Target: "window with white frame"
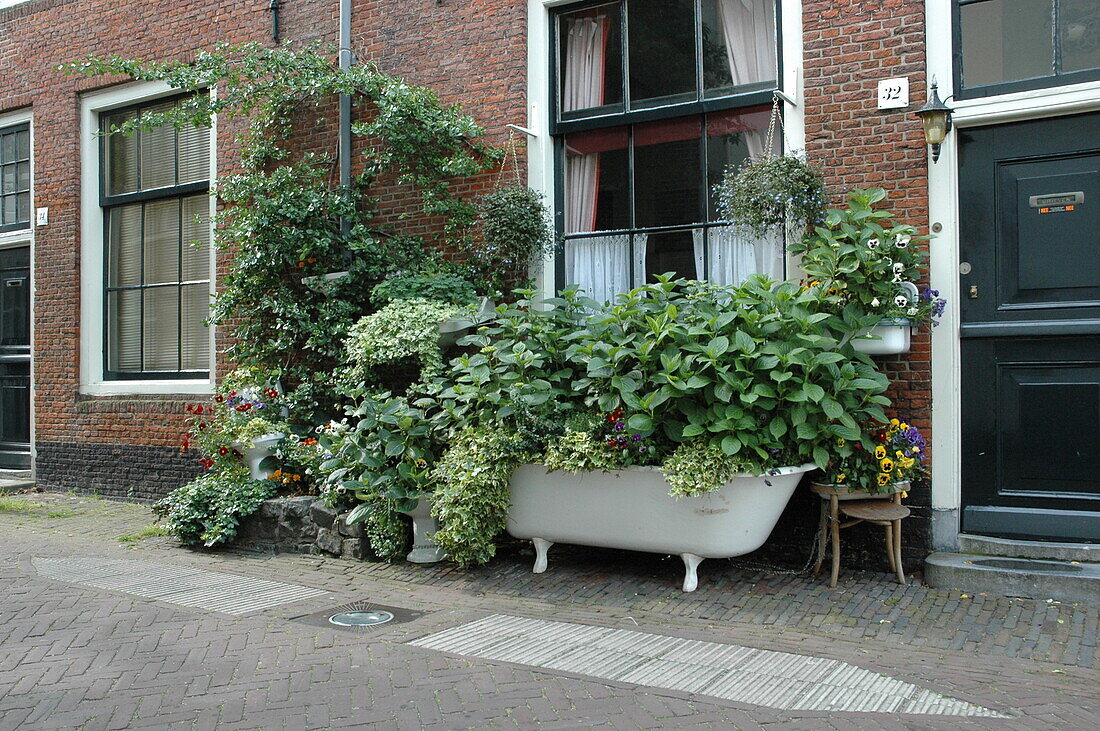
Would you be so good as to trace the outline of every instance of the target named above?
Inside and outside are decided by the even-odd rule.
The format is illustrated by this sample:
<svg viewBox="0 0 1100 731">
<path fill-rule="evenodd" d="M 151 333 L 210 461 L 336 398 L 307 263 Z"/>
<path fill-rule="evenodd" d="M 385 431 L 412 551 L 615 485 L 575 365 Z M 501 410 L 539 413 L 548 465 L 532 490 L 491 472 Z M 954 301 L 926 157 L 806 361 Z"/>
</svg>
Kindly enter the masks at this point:
<svg viewBox="0 0 1100 731">
<path fill-rule="evenodd" d="M 28 122 L 7 127 L 0 128 L 0 232 L 7 232 L 30 228 L 31 194 L 30 130 Z"/>
<path fill-rule="evenodd" d="M 738 283 L 755 272 L 783 278 L 783 243 L 779 235 L 755 240 L 730 227 L 718 214 L 713 189 L 727 167 L 765 153 L 771 98 L 777 84 L 777 10 L 774 0 L 619 0 L 566 6 L 554 13 L 554 81 L 556 106 L 552 126 L 557 146 L 557 219 L 566 242 L 556 270 L 558 285 L 577 284 L 596 300 L 607 300 L 664 272 L 723 283 Z"/>
<path fill-rule="evenodd" d="M 100 113 L 100 198 L 104 228 L 104 380 L 194 378 L 207 378 L 210 365 L 210 338 L 203 322 L 210 312 L 210 134 L 207 128 L 160 126 L 127 134 L 110 132 L 123 123 L 168 110 L 180 101 L 172 98 Z"/>
</svg>

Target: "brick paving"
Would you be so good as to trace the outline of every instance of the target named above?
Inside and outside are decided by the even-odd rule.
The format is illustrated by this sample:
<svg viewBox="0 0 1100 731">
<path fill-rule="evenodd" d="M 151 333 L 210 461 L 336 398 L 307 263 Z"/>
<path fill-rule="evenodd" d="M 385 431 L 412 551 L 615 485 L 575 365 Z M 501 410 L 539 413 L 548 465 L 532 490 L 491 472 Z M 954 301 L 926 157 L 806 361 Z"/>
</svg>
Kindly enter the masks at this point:
<svg viewBox="0 0 1100 731">
<path fill-rule="evenodd" d="M 558 728 L 590 725 L 617 728 L 715 727 L 720 728 L 1100 728 L 1100 671 L 1096 670 L 1097 607 L 932 590 L 916 582 L 901 588 L 884 573 L 845 573 L 836 592 L 811 577 L 753 572 L 719 560 L 703 563 L 697 593 L 679 593 L 681 561 L 643 554 L 554 546 L 547 574 L 530 574 L 531 552 L 520 544 L 508 545 L 490 566 L 466 573 L 449 566 L 387 565 L 308 556 L 187 551 L 165 538 L 118 542 L 152 522 L 146 507 L 61 495 L 31 495 L 47 507 L 0 515 L 0 729 L 105 728 Z M 838 659 L 1010 715 L 1010 719 L 970 719 L 909 715 L 785 711 L 427 650 L 406 642 L 493 613 L 554 619 Z M 241 616 L 202 611 L 42 578 L 33 569 L 31 558 L 91 555 L 171 563 L 327 589 L 333 595 Z M 309 625 L 294 618 L 362 600 L 423 612 L 413 621 L 355 633 Z"/>
</svg>

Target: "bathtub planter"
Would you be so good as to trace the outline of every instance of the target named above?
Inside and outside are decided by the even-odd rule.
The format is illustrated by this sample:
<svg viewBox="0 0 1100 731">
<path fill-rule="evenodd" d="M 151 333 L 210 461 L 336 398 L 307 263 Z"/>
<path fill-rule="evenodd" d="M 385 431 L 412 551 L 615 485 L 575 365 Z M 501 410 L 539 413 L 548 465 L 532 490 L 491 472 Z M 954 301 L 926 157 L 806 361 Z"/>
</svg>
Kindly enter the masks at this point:
<svg viewBox="0 0 1100 731">
<path fill-rule="evenodd" d="M 908 353 L 910 348 L 912 323 L 906 319 L 887 318 L 870 328 L 864 328 L 852 336 L 851 342 L 853 347 L 856 351 L 871 355 L 887 355 Z"/>
<path fill-rule="evenodd" d="M 256 480 L 265 480 L 274 472 L 273 468 L 262 466 L 262 462 L 268 457 L 274 455 L 274 447 L 286 436 L 282 433 L 271 433 L 254 438 L 250 443 L 234 443 L 233 447 L 239 451 L 250 471 L 252 478 Z"/>
<path fill-rule="evenodd" d="M 516 469 L 510 481 L 511 505 L 508 516 L 508 532 L 514 537 L 532 540 L 536 548 L 535 574 L 546 570 L 548 549 L 554 542 L 679 555 L 685 564 L 684 592 L 697 589 L 697 567 L 704 558 L 725 558 L 751 553 L 765 542 L 805 472 L 815 469 L 814 465 L 781 468 L 775 476 L 738 476 L 720 490 L 700 497 L 674 499 L 668 495 L 670 487 L 657 467 L 631 467 L 611 473 L 594 472 L 577 474 L 546 471 L 542 465 L 527 464 Z"/>
<path fill-rule="evenodd" d="M 494 300 L 483 296 L 472 314 L 451 318 L 440 323 L 437 328 L 439 333 L 439 343 L 441 348 L 448 348 L 454 345 L 463 337 L 469 333 L 492 315 L 496 306 Z"/>
</svg>

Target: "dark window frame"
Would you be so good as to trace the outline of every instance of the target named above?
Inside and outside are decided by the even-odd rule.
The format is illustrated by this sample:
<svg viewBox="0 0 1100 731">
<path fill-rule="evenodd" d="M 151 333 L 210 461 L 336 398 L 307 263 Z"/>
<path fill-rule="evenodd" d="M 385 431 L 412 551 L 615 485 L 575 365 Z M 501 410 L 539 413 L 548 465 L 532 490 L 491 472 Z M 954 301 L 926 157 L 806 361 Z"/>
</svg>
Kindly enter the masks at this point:
<svg viewBox="0 0 1100 731">
<path fill-rule="evenodd" d="M 185 199 L 211 191 L 209 169 L 207 180 L 141 190 L 139 161 L 138 191 L 119 194 L 108 194 L 108 157 L 109 153 L 107 121 L 110 117 L 129 112 L 140 114 L 143 110 L 181 99 L 183 95 L 158 98 L 98 111 L 99 145 L 99 203 L 103 218 L 103 330 L 102 335 L 103 351 L 102 372 L 104 381 L 192 380 L 210 378 L 210 370 L 160 370 L 121 371 L 108 369 L 110 354 L 110 292 L 139 291 L 169 287 L 177 288 L 177 363 L 182 366 L 183 357 L 182 316 L 182 298 L 183 286 L 191 281 L 182 279 L 183 204 Z M 172 199 L 178 201 L 180 225 L 177 238 L 180 253 L 179 258 L 177 282 L 145 284 L 144 241 L 145 207 L 141 208 L 142 230 L 141 264 L 142 285 L 110 286 L 110 214 L 112 210 L 127 205 Z M 143 367 L 145 346 L 144 323 L 145 299 L 143 295 L 141 302 L 140 318 L 142 322 L 141 349 L 140 357 Z M 179 179 L 179 135 L 175 139 L 175 179 Z M 141 160 L 141 133 L 139 129 L 136 148 L 137 160 Z M 193 281 L 211 283 L 210 279 Z"/>
<path fill-rule="evenodd" d="M 1061 46 L 1052 40 L 1052 50 L 1055 67 L 1054 73 L 1048 76 L 969 87 L 964 86 L 963 51 L 961 12 L 963 6 L 982 4 L 996 0 L 956 0 L 952 5 L 952 35 L 954 47 L 952 57 L 955 97 L 959 99 L 975 99 L 1032 90 L 1065 86 L 1092 81 L 1100 80 L 1100 69 L 1090 69 L 1061 73 L 1057 70 L 1061 63 Z M 1050 0 L 1055 19 L 1061 0 Z M 1051 34 L 1057 34 L 1057 25 L 1055 21 Z"/>
<path fill-rule="evenodd" d="M 560 18 L 564 14 L 618 2 L 624 7 L 631 0 L 588 0 L 551 9 L 549 28 L 551 38 L 549 42 L 550 128 L 553 143 L 554 175 L 554 225 L 560 241 L 566 242 L 573 239 L 594 237 L 592 232 L 566 235 L 564 211 L 565 137 L 568 133 L 624 126 L 629 127 L 628 164 L 632 220 L 635 213 L 633 127 L 638 124 L 667 119 L 697 117 L 703 125 L 700 140 L 700 174 L 705 186 L 708 164 L 706 117 L 708 113 L 747 109 L 772 104 L 774 92 L 781 88 L 783 68 L 782 2 L 774 0 L 776 65 L 776 78 L 772 87 L 765 89 L 744 89 L 722 96 L 707 96 L 700 87 L 703 77 L 700 28 L 702 21 L 702 0 L 694 0 L 697 95 L 695 100 L 630 110 L 628 106 L 628 11 L 622 13 L 621 32 L 624 59 L 623 84 L 624 90 L 623 111 L 613 113 L 603 112 L 587 116 L 575 115 L 568 119 L 561 119 L 559 66 L 561 33 L 559 28 Z M 717 228 L 728 225 L 727 221 L 707 221 L 698 223 L 656 227 L 620 229 L 595 232 L 596 236 L 649 234 Z M 565 256 L 555 256 L 555 289 L 560 290 L 565 284 Z M 709 266 L 707 247 L 704 247 L 704 273 Z M 634 279 L 634 260 L 630 257 L 630 277 Z M 709 206 L 704 202 L 705 218 L 709 218 Z"/>
<path fill-rule="evenodd" d="M 2 206 L 3 197 L 27 193 L 29 201 L 26 220 L 9 223 L 0 225 L 0 233 L 29 230 L 31 226 L 33 203 L 33 198 L 30 194 L 33 188 L 32 171 L 33 146 L 30 142 L 30 122 L 23 122 L 0 128 L 0 139 L 8 135 L 13 135 L 23 132 L 28 132 L 28 144 L 26 157 L 9 161 L 4 159 L 0 155 L 0 164 L 15 164 L 26 163 L 28 168 L 28 187 L 24 189 L 17 188 L 11 191 L 4 190 L 0 179 L 0 206 Z"/>
</svg>

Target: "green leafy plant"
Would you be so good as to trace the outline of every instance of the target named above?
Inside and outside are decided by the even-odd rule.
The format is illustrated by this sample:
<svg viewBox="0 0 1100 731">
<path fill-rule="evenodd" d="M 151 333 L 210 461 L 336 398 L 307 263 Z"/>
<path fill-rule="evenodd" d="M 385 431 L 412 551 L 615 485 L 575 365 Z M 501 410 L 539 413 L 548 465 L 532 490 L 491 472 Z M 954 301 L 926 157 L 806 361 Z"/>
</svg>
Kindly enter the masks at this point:
<svg viewBox="0 0 1100 731">
<path fill-rule="evenodd" d="M 372 301 L 381 306 L 396 300 L 421 299 L 463 306 L 471 305 L 477 297 L 477 290 L 471 282 L 456 274 L 434 271 L 416 271 L 411 273 L 401 272 L 392 274 L 375 286 L 372 292 Z"/>
<path fill-rule="evenodd" d="M 253 480 L 246 466 L 239 463 L 223 465 L 220 469 L 202 475 L 183 487 L 176 489 L 165 498 L 154 504 L 154 511 L 163 521 L 168 531 L 185 544 L 210 547 L 232 541 L 235 537 L 240 519 L 256 511 L 264 500 L 274 494 L 276 487 L 271 480 Z"/>
<path fill-rule="evenodd" d="M 791 155 L 748 158 L 738 167 L 728 169 L 714 190 L 722 217 L 758 237 L 788 225 L 811 227 L 819 220 L 827 201 L 827 196 L 821 171 L 802 157 Z"/>
</svg>

